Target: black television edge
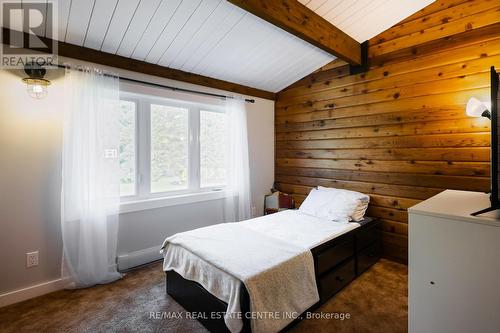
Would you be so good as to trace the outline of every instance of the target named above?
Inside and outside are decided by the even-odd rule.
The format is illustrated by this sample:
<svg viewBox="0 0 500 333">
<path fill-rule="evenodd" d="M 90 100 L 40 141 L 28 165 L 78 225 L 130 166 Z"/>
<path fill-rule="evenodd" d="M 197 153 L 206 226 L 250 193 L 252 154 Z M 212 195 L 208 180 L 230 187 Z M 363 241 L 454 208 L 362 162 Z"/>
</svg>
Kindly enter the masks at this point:
<svg viewBox="0 0 500 333">
<path fill-rule="evenodd" d="M 499 76 L 493 65 L 490 69 L 491 85 L 491 108 L 490 112 L 491 116 L 491 159 L 490 157 L 491 165 L 491 182 L 490 207 L 471 214 L 471 215 L 475 216 L 495 210 L 500 209 L 499 184 L 500 176 L 499 174 L 500 170 L 498 163 L 500 159 L 499 156 L 500 151 L 499 146 L 499 136 L 500 132 L 498 126 L 498 109 L 499 87 Z"/>
</svg>

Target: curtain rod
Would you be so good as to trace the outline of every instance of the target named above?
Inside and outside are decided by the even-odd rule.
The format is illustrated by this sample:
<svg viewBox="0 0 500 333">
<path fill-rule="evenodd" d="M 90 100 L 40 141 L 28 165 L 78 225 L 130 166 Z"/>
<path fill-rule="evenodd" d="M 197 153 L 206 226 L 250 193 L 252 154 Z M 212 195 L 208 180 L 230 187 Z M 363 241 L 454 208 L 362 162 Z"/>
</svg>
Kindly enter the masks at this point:
<svg viewBox="0 0 500 333">
<path fill-rule="evenodd" d="M 119 75 L 119 79 L 122 80 L 137 83 L 142 84 L 168 89 L 174 91 L 184 92 L 189 93 L 202 95 L 226 99 L 234 99 L 234 97 L 225 95 L 205 92 L 194 90 L 182 88 L 175 87 L 156 83 L 143 81 L 135 79 L 124 77 L 120 77 Z M 255 99 L 245 99 L 245 102 L 250 103 L 255 103 Z M 64 68 L 65 69 L 66 67 L 62 65 L 56 65 L 60 68 Z M 105 74 L 103 75 L 107 75 L 109 74 Z"/>
<path fill-rule="evenodd" d="M 177 91 L 189 93 L 202 95 L 220 98 L 227 99 L 234 99 L 234 97 L 225 95 L 205 92 L 188 89 L 175 87 L 171 86 L 138 80 L 125 77 L 120 77 L 120 81 L 121 80 L 142 84 L 144 84 L 157 87 L 169 89 L 173 91 Z M 245 99 L 245 102 L 251 103 L 255 103 L 255 99 Z"/>
</svg>

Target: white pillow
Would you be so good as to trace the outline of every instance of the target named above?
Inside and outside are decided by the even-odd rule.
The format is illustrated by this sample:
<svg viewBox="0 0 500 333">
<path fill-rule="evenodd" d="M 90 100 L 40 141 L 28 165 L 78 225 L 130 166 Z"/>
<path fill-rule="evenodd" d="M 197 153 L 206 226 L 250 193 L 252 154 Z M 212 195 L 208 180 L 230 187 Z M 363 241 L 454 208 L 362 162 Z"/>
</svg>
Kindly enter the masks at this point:
<svg viewBox="0 0 500 333">
<path fill-rule="evenodd" d="M 351 217 L 353 221 L 358 222 L 364 219 L 364 216 L 369 204 L 369 199 L 367 200 L 359 200 L 358 206 L 352 214 Z"/>
<path fill-rule="evenodd" d="M 331 188 L 319 187 L 320 188 L 311 190 L 299 209 L 300 212 L 318 217 L 319 218 L 340 222 L 348 222 L 352 220 L 357 221 L 362 220 L 370 198 L 362 193 Z"/>
<path fill-rule="evenodd" d="M 324 219 L 340 222 L 348 222 L 351 220 L 350 215 L 351 212 L 356 209 L 357 203 L 353 201 L 344 202 L 343 198 L 336 198 L 338 197 L 337 193 L 328 191 L 321 191 L 317 189 L 312 189 L 298 210 L 301 212 Z"/>
<path fill-rule="evenodd" d="M 356 207 L 349 215 L 352 220 L 357 222 L 363 220 L 366 211 L 369 203 L 370 197 L 367 195 L 359 192 L 341 189 L 323 187 L 318 185 L 318 190 L 323 191 L 331 191 L 339 193 L 339 195 L 345 196 L 350 198 L 350 200 L 354 200 L 358 203 Z"/>
</svg>

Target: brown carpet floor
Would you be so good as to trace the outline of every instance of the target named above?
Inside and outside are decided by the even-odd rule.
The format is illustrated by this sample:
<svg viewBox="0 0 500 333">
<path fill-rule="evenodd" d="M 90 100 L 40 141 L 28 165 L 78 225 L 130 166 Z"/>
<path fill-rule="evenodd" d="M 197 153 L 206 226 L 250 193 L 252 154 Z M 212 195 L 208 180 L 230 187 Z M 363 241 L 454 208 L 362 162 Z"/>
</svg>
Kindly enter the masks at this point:
<svg viewBox="0 0 500 333">
<path fill-rule="evenodd" d="M 150 318 L 150 312 L 174 312 L 183 311 L 182 307 L 166 294 L 164 276 L 159 263 L 127 273 L 123 279 L 111 284 L 86 289 L 69 291 L 59 291 L 9 306 L 0 309 L 0 332 L 145 332 L 206 332 L 203 326 L 193 319 L 158 319 Z M 407 331 L 407 267 L 387 260 L 381 260 L 315 312 L 328 313 L 349 313 L 350 319 L 311 319 L 303 321 L 291 329 L 292 333 L 307 332 L 381 332 L 386 333 Z"/>
</svg>

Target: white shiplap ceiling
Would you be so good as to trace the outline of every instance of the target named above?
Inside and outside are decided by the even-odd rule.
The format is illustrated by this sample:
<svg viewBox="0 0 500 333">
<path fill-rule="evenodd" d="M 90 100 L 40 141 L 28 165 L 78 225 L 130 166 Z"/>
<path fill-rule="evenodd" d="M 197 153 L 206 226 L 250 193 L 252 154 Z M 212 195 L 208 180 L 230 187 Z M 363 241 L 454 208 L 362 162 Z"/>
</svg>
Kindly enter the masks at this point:
<svg viewBox="0 0 500 333">
<path fill-rule="evenodd" d="M 298 0 L 303 4 L 344 32 L 356 40 L 361 43 L 372 38 L 428 5 L 436 0 Z"/>
<path fill-rule="evenodd" d="M 224 0 L 58 0 L 57 10 L 59 19 L 57 35 L 47 31 L 46 36 L 61 41 L 147 62 L 219 79 L 273 92 L 279 91 L 324 65 L 335 59 L 335 57 L 235 6 Z"/>
<path fill-rule="evenodd" d="M 225 0 L 57 0 L 57 8 L 59 20 L 56 34 L 46 30 L 46 36 L 65 42 L 131 58 L 273 92 L 277 92 L 335 59 L 335 57 L 312 45 L 229 3 Z M 432 0 L 300 0 L 306 5 L 361 42 L 372 37 L 428 4 Z"/>
</svg>

